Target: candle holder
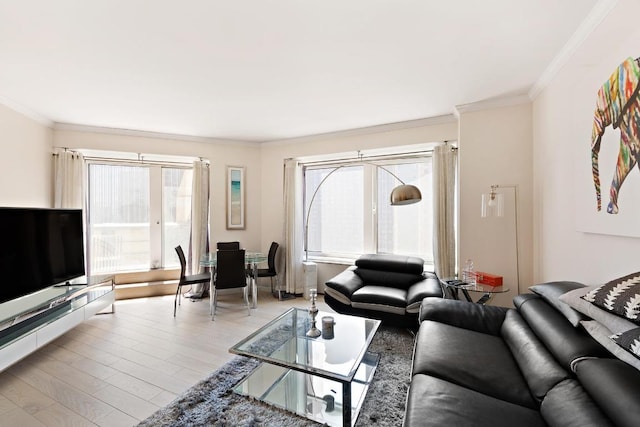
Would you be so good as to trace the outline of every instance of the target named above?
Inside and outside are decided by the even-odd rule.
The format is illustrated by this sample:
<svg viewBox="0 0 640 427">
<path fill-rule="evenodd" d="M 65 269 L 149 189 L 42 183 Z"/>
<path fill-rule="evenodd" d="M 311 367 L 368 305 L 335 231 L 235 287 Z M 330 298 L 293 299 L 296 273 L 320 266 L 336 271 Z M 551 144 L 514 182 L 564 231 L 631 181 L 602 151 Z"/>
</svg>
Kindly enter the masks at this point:
<svg viewBox="0 0 640 427">
<path fill-rule="evenodd" d="M 321 336 L 321 332 L 316 326 L 316 317 L 318 310 L 316 306 L 317 290 L 315 289 L 309 289 L 309 293 L 311 301 L 311 306 L 308 311 L 311 317 L 312 327 L 307 331 L 306 336 L 314 338 Z"/>
</svg>

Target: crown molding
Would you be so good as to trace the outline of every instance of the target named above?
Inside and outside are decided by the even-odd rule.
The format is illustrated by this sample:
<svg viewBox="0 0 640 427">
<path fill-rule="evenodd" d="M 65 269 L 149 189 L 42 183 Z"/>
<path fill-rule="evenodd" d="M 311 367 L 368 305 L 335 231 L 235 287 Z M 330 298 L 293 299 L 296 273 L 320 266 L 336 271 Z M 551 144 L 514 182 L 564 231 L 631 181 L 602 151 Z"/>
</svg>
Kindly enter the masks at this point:
<svg viewBox="0 0 640 427">
<path fill-rule="evenodd" d="M 592 9 L 571 37 L 551 62 L 529 91 L 529 98 L 533 100 L 546 88 L 557 74 L 589 36 L 609 13 L 619 0 L 600 0 Z"/>
<path fill-rule="evenodd" d="M 465 113 L 497 108 L 519 105 L 531 102 L 531 100 L 528 95 L 524 94 L 525 95 L 518 95 L 495 98 L 493 98 L 476 102 L 467 104 L 463 104 L 455 106 L 454 113 L 455 117 L 459 119 L 461 113 Z"/>
<path fill-rule="evenodd" d="M 8 108 L 33 120 L 47 127 L 51 128 L 55 125 L 53 121 L 18 103 L 10 99 L 0 95 L 0 103 Z"/>
<path fill-rule="evenodd" d="M 94 126 L 55 122 L 53 126 L 54 130 L 79 132 L 96 133 L 146 138 L 163 139 L 194 142 L 201 143 L 223 145 L 242 145 L 256 147 L 261 143 L 236 140 L 215 138 L 175 134 L 147 131 L 125 129 Z"/>
<path fill-rule="evenodd" d="M 453 114 L 439 116 L 384 124 L 333 132 L 324 133 L 278 140 L 268 141 L 261 143 L 261 145 L 284 145 L 296 143 L 301 143 L 312 142 L 332 138 L 358 136 L 406 129 L 443 124 L 454 123 L 457 121 Z"/>
</svg>

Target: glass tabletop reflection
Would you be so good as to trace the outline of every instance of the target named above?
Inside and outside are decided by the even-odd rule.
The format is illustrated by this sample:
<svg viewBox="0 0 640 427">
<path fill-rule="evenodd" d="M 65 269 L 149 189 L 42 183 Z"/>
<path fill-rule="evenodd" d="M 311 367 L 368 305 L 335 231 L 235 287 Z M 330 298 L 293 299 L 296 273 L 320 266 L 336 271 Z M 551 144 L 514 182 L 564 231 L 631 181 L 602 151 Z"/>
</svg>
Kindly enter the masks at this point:
<svg viewBox="0 0 640 427">
<path fill-rule="evenodd" d="M 231 348 L 230 352 L 254 358 L 285 367 L 342 381 L 351 381 L 362 361 L 368 347 L 380 324 L 378 320 L 318 311 L 316 318 L 320 322 L 323 316 L 332 316 L 335 321 L 333 339 L 307 337 L 306 333 L 311 327 L 311 317 L 307 310 L 292 308 Z"/>
<path fill-rule="evenodd" d="M 255 252 L 245 251 L 245 260 L 247 264 L 259 264 L 267 261 L 267 256 L 260 252 Z M 200 265 L 206 267 L 215 267 L 217 263 L 217 252 L 210 252 L 203 255 L 200 260 Z"/>
</svg>

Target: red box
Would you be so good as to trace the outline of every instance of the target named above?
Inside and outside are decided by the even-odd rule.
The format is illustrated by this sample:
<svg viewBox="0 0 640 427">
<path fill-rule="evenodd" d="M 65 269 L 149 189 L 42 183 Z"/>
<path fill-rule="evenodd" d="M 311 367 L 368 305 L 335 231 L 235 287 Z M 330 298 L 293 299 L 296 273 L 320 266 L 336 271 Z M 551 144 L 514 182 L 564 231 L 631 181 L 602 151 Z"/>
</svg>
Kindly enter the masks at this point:
<svg viewBox="0 0 640 427">
<path fill-rule="evenodd" d="M 476 272 L 476 281 L 479 283 L 495 287 L 503 285 L 503 278 L 504 277 L 484 272 Z"/>
</svg>

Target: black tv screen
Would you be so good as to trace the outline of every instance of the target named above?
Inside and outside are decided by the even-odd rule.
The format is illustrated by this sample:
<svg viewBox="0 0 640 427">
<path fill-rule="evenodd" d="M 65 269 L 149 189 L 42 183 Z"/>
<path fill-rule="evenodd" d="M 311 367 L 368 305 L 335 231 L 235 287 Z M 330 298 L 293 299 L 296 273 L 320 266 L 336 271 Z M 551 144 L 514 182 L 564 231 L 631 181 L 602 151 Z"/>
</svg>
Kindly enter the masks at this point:
<svg viewBox="0 0 640 427">
<path fill-rule="evenodd" d="M 0 303 L 25 295 L 50 286 L 62 283 L 85 274 L 82 210 L 69 209 L 7 208 L 0 207 Z"/>
</svg>

